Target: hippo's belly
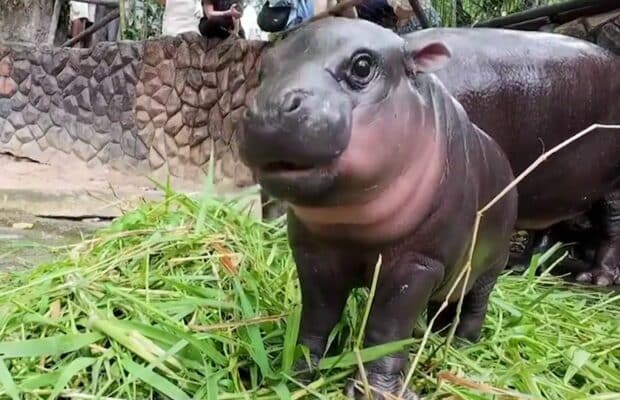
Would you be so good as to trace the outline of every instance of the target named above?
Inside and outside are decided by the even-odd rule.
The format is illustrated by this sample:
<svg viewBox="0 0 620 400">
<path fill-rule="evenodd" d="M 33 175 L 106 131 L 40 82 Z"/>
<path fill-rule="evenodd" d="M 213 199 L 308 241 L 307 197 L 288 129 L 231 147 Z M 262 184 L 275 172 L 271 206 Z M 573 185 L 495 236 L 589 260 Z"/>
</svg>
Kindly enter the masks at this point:
<svg viewBox="0 0 620 400">
<path fill-rule="evenodd" d="M 563 36 L 542 33 L 506 31 L 493 29 L 432 29 L 406 36 L 411 43 L 442 39 L 451 49 L 453 54 L 449 67 L 437 72 L 437 76 L 464 107 L 472 121 L 498 142 L 507 155 L 516 176 L 525 170 L 541 154 L 595 123 L 620 124 L 620 58 L 592 44 Z M 524 229 L 543 228 L 586 211 L 607 193 L 617 187 L 620 174 L 620 133 L 607 130 L 593 132 L 554 154 L 520 183 L 518 227 Z"/>
</svg>

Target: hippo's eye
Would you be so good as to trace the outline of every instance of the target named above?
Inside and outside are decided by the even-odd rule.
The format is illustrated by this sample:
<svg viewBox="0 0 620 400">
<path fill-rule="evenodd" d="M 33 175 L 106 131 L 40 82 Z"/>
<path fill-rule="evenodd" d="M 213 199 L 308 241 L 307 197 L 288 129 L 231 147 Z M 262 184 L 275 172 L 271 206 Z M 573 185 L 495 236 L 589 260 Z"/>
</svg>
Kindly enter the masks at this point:
<svg viewBox="0 0 620 400">
<path fill-rule="evenodd" d="M 368 84 L 374 76 L 374 70 L 375 66 L 373 58 L 368 53 L 362 53 L 353 57 L 351 61 L 349 73 L 349 83 L 355 88 L 360 89 Z"/>
</svg>

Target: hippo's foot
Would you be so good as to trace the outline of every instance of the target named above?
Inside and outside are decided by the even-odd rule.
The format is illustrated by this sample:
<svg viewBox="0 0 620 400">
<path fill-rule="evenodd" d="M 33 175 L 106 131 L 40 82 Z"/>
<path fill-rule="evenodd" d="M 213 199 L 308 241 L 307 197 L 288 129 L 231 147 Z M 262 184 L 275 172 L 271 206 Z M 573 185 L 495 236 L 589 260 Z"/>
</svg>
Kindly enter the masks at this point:
<svg viewBox="0 0 620 400">
<path fill-rule="evenodd" d="M 402 397 L 398 397 L 403 385 L 401 374 L 383 374 L 367 371 L 366 377 L 368 381 L 369 389 L 372 392 L 370 397 L 366 395 L 362 378 L 358 371 L 355 380 L 350 379 L 346 386 L 345 391 L 346 396 L 350 399 L 361 400 L 367 400 L 371 399 L 378 400 L 388 400 L 395 398 L 406 400 L 419 400 L 418 395 L 407 387 Z"/>
<path fill-rule="evenodd" d="M 576 276 L 576 280 L 581 283 L 590 283 L 599 286 L 604 287 L 611 286 L 615 284 L 620 285 L 620 267 L 614 267 L 610 268 L 606 267 L 600 267 L 581 273 Z"/>
<path fill-rule="evenodd" d="M 309 384 L 313 381 L 317 374 L 320 357 L 314 354 L 310 354 L 310 366 L 305 357 L 300 358 L 295 364 L 293 368 L 295 375 L 295 379 L 305 385 Z"/>
</svg>

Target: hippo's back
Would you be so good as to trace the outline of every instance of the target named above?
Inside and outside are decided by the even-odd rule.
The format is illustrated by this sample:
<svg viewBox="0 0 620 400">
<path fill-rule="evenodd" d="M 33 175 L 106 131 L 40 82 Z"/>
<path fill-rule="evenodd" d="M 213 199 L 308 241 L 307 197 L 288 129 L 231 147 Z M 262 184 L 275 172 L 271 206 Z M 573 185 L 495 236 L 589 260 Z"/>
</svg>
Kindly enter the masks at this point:
<svg viewBox="0 0 620 400">
<path fill-rule="evenodd" d="M 472 121 L 496 140 L 508 156 L 515 174 L 519 174 L 538 157 L 541 153 L 595 123 L 620 123 L 620 57 L 592 43 L 558 34 L 486 28 L 433 28 L 412 33 L 404 36 L 410 47 L 417 47 L 432 41 L 440 40 L 448 45 L 452 53 L 452 59 L 446 68 L 435 73 L 464 107 Z M 523 181 L 519 188 L 519 225 L 523 227 L 543 227 L 553 222 L 582 212 L 596 200 L 616 186 L 620 171 L 620 133 L 608 131 L 589 135 L 557 154 Z"/>
</svg>

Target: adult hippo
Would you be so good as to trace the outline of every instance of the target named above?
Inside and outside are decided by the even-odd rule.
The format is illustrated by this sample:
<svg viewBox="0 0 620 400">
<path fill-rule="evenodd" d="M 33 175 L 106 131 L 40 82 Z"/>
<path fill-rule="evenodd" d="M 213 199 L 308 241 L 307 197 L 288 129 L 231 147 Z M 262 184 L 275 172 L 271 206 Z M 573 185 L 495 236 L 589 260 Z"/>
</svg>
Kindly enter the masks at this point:
<svg viewBox="0 0 620 400">
<path fill-rule="evenodd" d="M 507 154 L 515 174 L 521 174 L 540 154 L 593 124 L 620 124 L 620 57 L 589 42 L 558 34 L 485 28 L 433 28 L 404 35 L 408 50 L 413 51 L 439 39 L 451 49 L 452 57 L 447 67 L 437 72 L 437 76 L 465 108 L 471 120 L 496 140 Z M 519 210 L 517 228 L 538 231 L 543 242 L 538 248 L 551 244 L 554 238 L 566 236 L 558 222 L 578 218 L 591 209 L 597 243 L 591 271 L 583 272 L 576 279 L 605 286 L 620 282 L 620 131 L 599 129 L 556 154 L 519 184 Z"/>
<path fill-rule="evenodd" d="M 241 160 L 253 170 L 260 184 L 271 195 L 288 203 L 288 234 L 300 281 L 303 307 L 298 341 L 309 348 L 313 366 L 325 352 L 329 333 L 340 318 L 351 289 L 370 285 L 379 255 L 383 259 L 365 335 L 365 346 L 378 345 L 411 337 L 416 319 L 427 307 L 431 318 L 454 284 L 469 255 L 477 211 L 514 179 L 508 160 L 496 142 L 470 122 L 465 111 L 431 72 L 449 61 L 450 51 L 440 42 L 431 43 L 413 53 L 405 51 L 405 40 L 386 29 L 366 21 L 328 18 L 302 27 L 264 53 L 261 65 L 262 82 L 244 116 L 238 144 Z M 517 216 L 517 192 L 513 189 L 489 210 L 481 222 L 473 255 L 472 270 L 456 335 L 474 341 L 478 339 L 486 312 L 488 297 L 508 259 L 510 237 Z M 406 350 L 365 364 L 368 383 L 380 393 L 396 394 L 402 389 L 401 372 L 408 360 Z M 457 301 L 462 288 L 462 281 L 449 299 L 450 307 L 441 315 L 436 329 L 445 328 L 455 315 Z M 363 396 L 348 384 L 349 396 Z M 408 400 L 417 397 L 410 389 L 405 389 Z M 296 368 L 305 369 L 307 364 L 301 359 Z"/>
</svg>

